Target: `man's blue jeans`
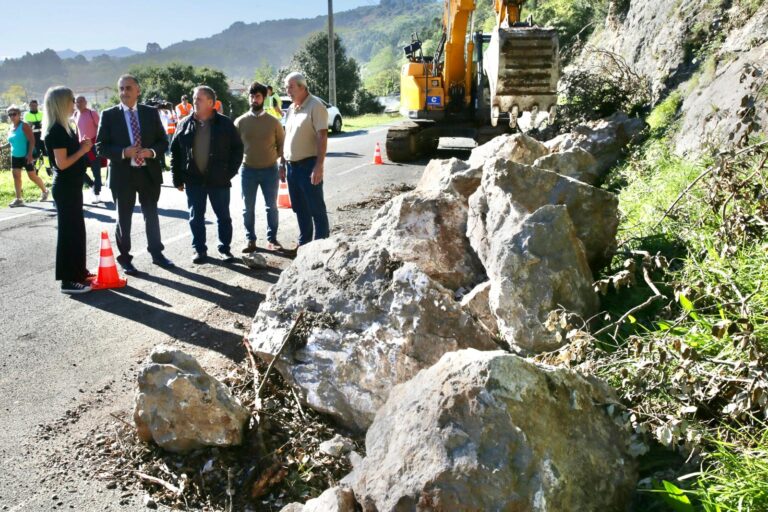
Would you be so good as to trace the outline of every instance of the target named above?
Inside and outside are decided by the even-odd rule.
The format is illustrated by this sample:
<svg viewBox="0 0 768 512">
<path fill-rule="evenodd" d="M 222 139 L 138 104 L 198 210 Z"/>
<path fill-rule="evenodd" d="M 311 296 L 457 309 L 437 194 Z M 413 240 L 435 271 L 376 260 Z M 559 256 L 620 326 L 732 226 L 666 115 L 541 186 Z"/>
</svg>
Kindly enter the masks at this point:
<svg viewBox="0 0 768 512">
<path fill-rule="evenodd" d="M 277 163 L 273 166 L 266 168 L 253 168 L 242 165 L 240 169 L 242 188 L 242 196 L 244 203 L 243 218 L 247 241 L 255 241 L 257 237 L 255 231 L 255 207 L 259 186 L 261 188 L 266 207 L 266 214 L 267 226 L 266 237 L 268 242 L 277 243 L 277 236 L 279 220 L 279 213 L 277 207 L 277 200 L 279 185 L 279 177 Z"/>
<path fill-rule="evenodd" d="M 217 218 L 219 243 L 218 249 L 220 253 L 229 252 L 233 233 L 232 222 L 229 210 L 230 198 L 230 187 L 209 187 L 198 185 L 185 184 L 190 218 L 189 223 L 192 233 L 192 245 L 197 253 L 207 253 L 205 215 L 208 198 Z"/>
<path fill-rule="evenodd" d="M 323 183 L 316 185 L 311 185 L 311 174 L 316 161 L 316 158 L 309 158 L 298 162 L 287 162 L 287 179 L 292 209 L 296 214 L 300 232 L 299 239 L 299 246 L 310 242 L 314 239 L 329 238 L 329 223 L 323 195 Z"/>
<path fill-rule="evenodd" d="M 87 174 L 84 174 L 84 183 L 89 187 L 93 187 L 93 192 L 95 195 L 99 195 L 101 191 L 102 187 L 101 166 L 101 157 L 96 157 L 93 162 L 89 163 L 89 167 L 91 168 L 94 178 L 95 179 L 91 179 Z"/>
</svg>

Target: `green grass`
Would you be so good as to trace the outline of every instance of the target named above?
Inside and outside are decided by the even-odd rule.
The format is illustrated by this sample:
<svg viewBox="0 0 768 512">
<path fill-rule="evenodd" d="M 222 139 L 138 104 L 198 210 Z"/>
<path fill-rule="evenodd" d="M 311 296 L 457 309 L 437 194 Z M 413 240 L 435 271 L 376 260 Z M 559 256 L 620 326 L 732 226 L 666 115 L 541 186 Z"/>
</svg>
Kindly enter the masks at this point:
<svg viewBox="0 0 768 512">
<path fill-rule="evenodd" d="M 656 473 L 658 467 L 640 476 L 669 481 L 646 494 L 642 510 L 669 510 L 670 503 L 679 500 L 673 510 L 698 511 L 768 511 L 768 434 L 766 430 L 768 394 L 768 378 L 768 247 L 764 217 L 768 215 L 765 167 L 760 167 L 768 155 L 768 146 L 754 148 L 720 166 L 711 157 L 695 160 L 674 155 L 669 138 L 676 129 L 681 96 L 674 93 L 649 114 L 650 137 L 610 178 L 608 184 L 619 196 L 621 253 L 614 261 L 614 268 L 598 278 L 608 279 L 634 257 L 636 285 L 618 290 L 611 288 L 601 304 L 614 320 L 652 295 L 651 288 L 645 284 L 639 257 L 629 251 L 643 251 L 664 256 L 669 263 L 668 269 L 652 268 L 651 278 L 665 298 L 633 314 L 629 322 L 600 336 L 590 363 L 596 374 L 614 386 L 630 410 L 636 432 L 650 442 L 659 443 L 681 456 L 680 462 L 666 462 L 664 477 Z M 682 462 L 694 447 L 702 454 L 699 474 L 682 481 L 669 477 L 696 471 Z M 685 499 L 675 495 L 676 486 L 683 490 Z"/>
<path fill-rule="evenodd" d="M 754 434 L 749 432 L 741 433 L 737 431 L 731 432 L 735 437 L 750 440 L 747 448 L 735 444 L 716 440 L 712 441 L 715 447 L 705 460 L 707 467 L 698 481 L 695 490 L 689 494 L 699 501 L 706 512 L 732 512 L 763 511 L 768 510 L 768 427 L 764 424 L 762 433 Z"/>
<path fill-rule="evenodd" d="M 353 131 L 361 129 L 365 129 L 388 124 L 397 122 L 403 119 L 399 114 L 368 114 L 361 116 L 344 118 L 343 131 Z"/>
<path fill-rule="evenodd" d="M 15 191 L 12 173 L 8 168 L 7 162 L 0 171 L 0 208 L 8 207 L 9 203 L 15 199 Z M 27 174 L 24 170 L 22 173 L 22 194 L 25 201 L 31 202 L 38 201 L 40 194 L 40 189 L 28 178 Z M 44 172 L 40 176 L 47 187 L 51 187 L 51 178 Z"/>
</svg>

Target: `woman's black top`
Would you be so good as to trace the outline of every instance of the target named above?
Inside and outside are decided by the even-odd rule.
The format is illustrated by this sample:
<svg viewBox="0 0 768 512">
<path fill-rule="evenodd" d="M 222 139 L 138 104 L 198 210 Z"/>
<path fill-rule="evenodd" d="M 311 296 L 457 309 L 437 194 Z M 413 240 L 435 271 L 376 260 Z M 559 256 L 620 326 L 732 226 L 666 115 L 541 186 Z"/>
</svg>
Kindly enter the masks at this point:
<svg viewBox="0 0 768 512">
<path fill-rule="evenodd" d="M 63 170 L 58 169 L 55 162 L 54 149 L 66 149 L 68 157 L 74 154 L 80 149 L 80 145 L 76 131 L 71 134 L 66 131 L 64 127 L 57 123 L 51 127 L 44 139 L 45 144 L 49 157 L 51 166 L 59 179 L 82 179 L 87 167 L 87 162 L 83 156 L 71 166 Z"/>
</svg>

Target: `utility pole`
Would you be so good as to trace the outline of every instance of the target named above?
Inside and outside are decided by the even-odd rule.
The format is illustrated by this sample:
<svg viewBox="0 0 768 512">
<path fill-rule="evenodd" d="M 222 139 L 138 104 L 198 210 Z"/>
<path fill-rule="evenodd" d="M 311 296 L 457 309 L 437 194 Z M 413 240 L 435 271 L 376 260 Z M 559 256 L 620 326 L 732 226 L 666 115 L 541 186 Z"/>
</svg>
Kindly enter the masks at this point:
<svg viewBox="0 0 768 512">
<path fill-rule="evenodd" d="M 328 100 L 330 104 L 336 106 L 336 80 L 335 57 L 334 24 L 333 26 L 333 0 L 328 0 L 328 58 L 329 80 L 329 96 Z"/>
</svg>

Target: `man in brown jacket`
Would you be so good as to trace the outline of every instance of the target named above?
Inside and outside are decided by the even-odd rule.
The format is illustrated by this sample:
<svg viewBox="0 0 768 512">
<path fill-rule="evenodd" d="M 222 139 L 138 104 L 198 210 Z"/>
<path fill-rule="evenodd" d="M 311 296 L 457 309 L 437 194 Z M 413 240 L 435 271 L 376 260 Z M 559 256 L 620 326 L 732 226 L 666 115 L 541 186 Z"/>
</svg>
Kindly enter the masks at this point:
<svg viewBox="0 0 768 512">
<path fill-rule="evenodd" d="M 258 189 L 261 188 L 266 208 L 267 229 L 266 233 L 267 249 L 274 251 L 283 249 L 277 240 L 279 217 L 277 207 L 277 199 L 280 179 L 277 162 L 283 155 L 284 131 L 279 120 L 264 111 L 264 102 L 267 97 L 267 87 L 255 81 L 249 89 L 250 111 L 234 120 L 244 146 L 243 162 L 240 171 L 242 183 L 242 195 L 244 203 L 243 217 L 247 240 L 247 245 L 242 251 L 247 254 L 256 250 L 255 217 L 255 206 Z"/>
</svg>

